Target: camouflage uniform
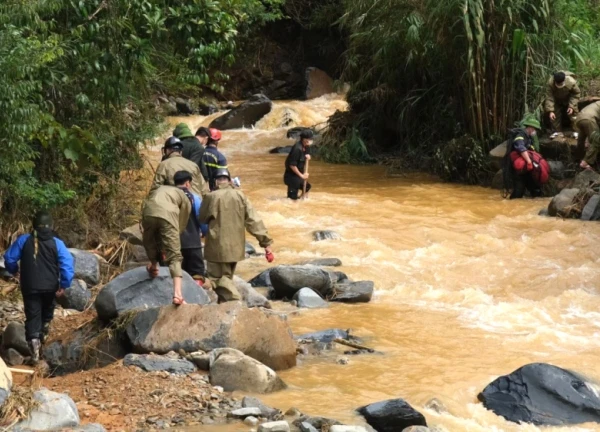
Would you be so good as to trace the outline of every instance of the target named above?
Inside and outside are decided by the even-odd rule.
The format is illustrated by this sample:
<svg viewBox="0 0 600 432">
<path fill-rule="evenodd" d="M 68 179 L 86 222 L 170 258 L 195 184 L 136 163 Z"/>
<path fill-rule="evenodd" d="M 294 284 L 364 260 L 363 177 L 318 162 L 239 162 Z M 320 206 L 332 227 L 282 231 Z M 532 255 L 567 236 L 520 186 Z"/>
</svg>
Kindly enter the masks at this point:
<svg viewBox="0 0 600 432">
<path fill-rule="evenodd" d="M 227 301 L 237 300 L 241 299 L 233 280 L 237 263 L 245 259 L 245 231 L 247 230 L 258 240 L 261 247 L 270 246 L 273 242 L 264 224 L 257 216 L 250 202 L 241 191 L 228 184 L 219 184 L 217 190 L 207 195 L 201 204 L 199 221 L 209 225 L 204 254 L 207 264 L 208 277 L 216 287 L 215 290 L 220 299 Z"/>
<path fill-rule="evenodd" d="M 547 85 L 545 104 L 545 111 L 548 116 L 553 111 L 556 117 L 552 122 L 552 126 L 555 131 L 562 131 L 564 121 L 568 115 L 570 118 L 570 124 L 573 124 L 576 115 L 578 111 L 578 103 L 580 96 L 580 90 L 576 80 L 572 77 L 570 72 L 565 72 L 566 76 L 563 88 L 556 87 L 553 76 L 550 78 Z M 569 116 L 567 112 L 568 108 L 573 109 L 573 114 Z"/>
</svg>

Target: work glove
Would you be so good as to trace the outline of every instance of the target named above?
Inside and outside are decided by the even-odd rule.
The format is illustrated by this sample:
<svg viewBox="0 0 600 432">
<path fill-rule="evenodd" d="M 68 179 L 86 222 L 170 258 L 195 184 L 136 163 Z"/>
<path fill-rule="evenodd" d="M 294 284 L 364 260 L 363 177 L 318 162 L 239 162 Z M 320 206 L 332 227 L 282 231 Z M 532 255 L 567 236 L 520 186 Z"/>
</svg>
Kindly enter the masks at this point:
<svg viewBox="0 0 600 432">
<path fill-rule="evenodd" d="M 273 262 L 275 258 L 273 253 L 271 251 L 267 251 L 265 255 L 266 259 L 269 263 L 271 263 Z"/>
</svg>

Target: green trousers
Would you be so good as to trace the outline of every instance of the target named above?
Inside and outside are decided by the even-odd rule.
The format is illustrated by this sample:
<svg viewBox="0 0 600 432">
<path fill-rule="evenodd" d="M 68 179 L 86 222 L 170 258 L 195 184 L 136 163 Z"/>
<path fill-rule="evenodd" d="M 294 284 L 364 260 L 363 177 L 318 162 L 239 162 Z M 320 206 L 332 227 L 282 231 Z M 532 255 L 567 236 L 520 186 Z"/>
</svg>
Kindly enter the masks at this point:
<svg viewBox="0 0 600 432">
<path fill-rule="evenodd" d="M 597 133 L 593 133 L 589 139 L 590 145 L 588 149 L 583 160 L 591 166 L 595 165 L 597 161 L 598 155 L 600 152 L 600 133 L 596 132 Z"/>
<path fill-rule="evenodd" d="M 585 119 L 580 121 L 576 123 L 579 134 L 577 144 L 577 148 L 575 158 L 575 160 L 581 160 L 584 156 L 586 152 L 585 147 L 585 141 L 595 132 L 599 132 L 599 127 L 597 122 L 593 120 L 589 120 Z"/>
<path fill-rule="evenodd" d="M 158 261 L 161 253 L 165 252 L 165 260 L 169 267 L 169 270 L 172 277 L 182 277 L 182 265 L 183 257 L 181 252 L 180 235 L 178 229 L 164 219 L 153 217 L 146 217 L 142 220 L 143 236 L 143 244 L 147 254 L 151 261 Z"/>
<path fill-rule="evenodd" d="M 241 300 L 241 297 L 233 281 L 233 279 L 237 263 L 221 263 L 207 262 L 207 269 L 208 277 L 211 281 L 214 287 L 214 289 L 219 298 L 220 302 L 234 301 Z"/>
</svg>

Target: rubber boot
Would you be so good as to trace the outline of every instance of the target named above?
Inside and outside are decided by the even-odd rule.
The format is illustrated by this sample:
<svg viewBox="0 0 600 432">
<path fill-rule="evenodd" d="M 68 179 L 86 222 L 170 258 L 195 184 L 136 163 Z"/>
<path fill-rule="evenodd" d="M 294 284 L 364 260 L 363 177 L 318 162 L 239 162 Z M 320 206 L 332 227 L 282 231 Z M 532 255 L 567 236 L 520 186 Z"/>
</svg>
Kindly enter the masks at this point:
<svg viewBox="0 0 600 432">
<path fill-rule="evenodd" d="M 41 343 L 39 339 L 32 339 L 32 340 L 28 342 L 29 347 L 31 352 L 31 357 L 33 364 L 37 364 L 39 362 L 40 358 L 40 353 Z"/>
</svg>

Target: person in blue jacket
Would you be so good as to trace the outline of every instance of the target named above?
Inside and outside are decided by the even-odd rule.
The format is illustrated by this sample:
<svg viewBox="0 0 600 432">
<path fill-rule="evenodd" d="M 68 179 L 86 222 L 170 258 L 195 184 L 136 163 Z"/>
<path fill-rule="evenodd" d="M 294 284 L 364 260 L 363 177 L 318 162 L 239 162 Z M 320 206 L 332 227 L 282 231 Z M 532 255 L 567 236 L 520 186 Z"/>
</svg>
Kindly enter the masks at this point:
<svg viewBox="0 0 600 432">
<path fill-rule="evenodd" d="M 34 363 L 39 362 L 41 345 L 49 331 L 49 327 L 54 315 L 55 304 L 55 298 L 64 295 L 65 289 L 70 288 L 74 275 L 74 259 L 61 239 L 57 238 L 52 228 L 53 222 L 52 218 L 47 212 L 39 212 L 34 218 L 32 232 L 19 236 L 6 252 L 4 256 L 6 270 L 13 275 L 18 275 L 24 303 L 26 339 L 29 345 Z"/>
<path fill-rule="evenodd" d="M 185 231 L 180 236 L 182 257 L 183 255 L 182 269 L 195 279 L 200 285 L 204 285 L 206 272 L 202 250 L 201 236 L 206 236 L 208 229 L 208 225 L 199 223 L 199 211 L 202 201 L 200 196 L 191 192 L 186 188 L 182 187 L 182 189 L 190 201 L 192 208 Z M 188 180 L 186 176 L 192 177 L 189 173 L 183 171 L 175 174 L 175 182 Z"/>
</svg>

